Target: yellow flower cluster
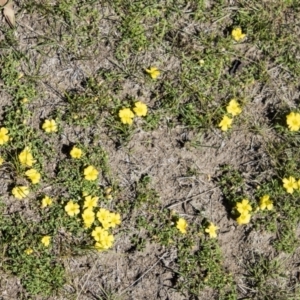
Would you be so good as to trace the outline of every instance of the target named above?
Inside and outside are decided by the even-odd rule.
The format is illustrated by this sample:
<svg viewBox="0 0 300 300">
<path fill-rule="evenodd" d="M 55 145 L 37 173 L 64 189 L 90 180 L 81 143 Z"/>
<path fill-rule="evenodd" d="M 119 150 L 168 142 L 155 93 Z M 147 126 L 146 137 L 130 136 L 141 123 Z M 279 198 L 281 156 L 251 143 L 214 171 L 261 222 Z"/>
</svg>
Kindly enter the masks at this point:
<svg viewBox="0 0 300 300">
<path fill-rule="evenodd" d="M 137 103 L 136 101 L 134 108 L 133 106 L 133 111 L 129 108 L 124 108 L 119 111 L 119 116 L 121 120 L 122 123 L 125 124 L 131 125 L 133 123 L 133 119 L 135 115 L 140 117 L 148 115 L 147 114 L 147 105 L 139 101 Z"/>
<path fill-rule="evenodd" d="M 297 181 L 293 176 L 289 176 L 289 178 L 283 178 L 283 186 L 286 190 L 288 194 L 289 192 L 291 195 L 294 191 L 295 190 L 299 189 L 300 191 L 300 179 Z"/>
<path fill-rule="evenodd" d="M 219 128 L 220 127 L 222 131 L 226 131 L 230 128 L 231 128 L 233 120 L 233 117 L 239 115 L 242 111 L 242 110 L 239 104 L 236 99 L 232 99 L 229 103 L 226 108 L 227 113 L 231 115 L 231 117 L 224 115 L 223 118 L 219 124 Z"/>
<path fill-rule="evenodd" d="M 250 204 L 249 205 L 249 200 L 245 199 L 241 200 L 243 201 L 237 203 L 236 205 L 236 209 L 240 214 L 240 215 L 237 219 L 237 223 L 240 225 L 244 224 L 248 224 L 250 222 L 251 216 L 250 211 L 252 211 L 252 208 Z"/>
<path fill-rule="evenodd" d="M 249 223 L 251 219 L 251 215 L 252 207 L 248 200 L 247 199 L 243 199 L 242 201 L 237 203 L 235 208 L 236 210 L 240 215 L 236 220 L 239 225 L 247 224 Z M 273 208 L 273 201 L 271 200 L 269 195 L 264 195 L 260 198 L 258 206 L 255 211 L 263 210 L 267 209 L 268 210 L 272 210 Z"/>
<path fill-rule="evenodd" d="M 98 251 L 101 251 L 109 249 L 111 247 L 112 247 L 114 241 L 114 237 L 111 233 L 110 235 L 109 232 L 101 227 L 97 227 L 92 231 L 92 235 L 96 242 L 95 247 Z"/>
<path fill-rule="evenodd" d="M 30 180 L 32 184 L 36 184 L 40 182 L 41 176 L 41 174 L 35 169 L 30 167 L 34 166 L 32 165 L 36 162 L 33 157 L 33 156 L 29 147 L 25 147 L 20 153 L 18 157 L 20 164 L 24 167 L 28 167 L 31 169 L 28 169 L 25 173 L 25 174 Z M 26 186 L 17 186 L 12 189 L 12 194 L 15 198 L 20 199 L 22 199 L 26 197 L 29 193 L 29 188 Z"/>
<path fill-rule="evenodd" d="M 121 223 L 121 219 L 120 214 L 111 212 L 104 208 L 99 208 L 96 214 L 93 210 L 98 208 L 98 202 L 99 198 L 84 193 L 84 201 L 82 207 L 82 212 L 81 216 L 83 221 L 84 227 L 87 229 L 92 227 L 95 222 L 97 216 L 97 223 L 102 226 L 96 226 L 92 232 L 92 236 L 96 242 L 95 248 L 100 251 L 105 250 L 111 247 L 113 243 L 114 239 L 113 235 L 109 234 L 109 229 L 114 228 Z M 80 213 L 80 205 L 71 200 L 65 205 L 65 210 L 69 216 L 73 217 Z"/>
</svg>

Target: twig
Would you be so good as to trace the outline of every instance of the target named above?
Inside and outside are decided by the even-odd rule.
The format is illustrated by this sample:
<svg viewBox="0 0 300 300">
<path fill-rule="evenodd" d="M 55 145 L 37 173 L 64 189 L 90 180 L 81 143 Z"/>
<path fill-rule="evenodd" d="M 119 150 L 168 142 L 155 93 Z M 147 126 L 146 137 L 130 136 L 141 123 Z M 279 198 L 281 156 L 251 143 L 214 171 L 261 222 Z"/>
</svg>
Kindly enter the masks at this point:
<svg viewBox="0 0 300 300">
<path fill-rule="evenodd" d="M 132 283 L 124 289 L 121 291 L 119 295 L 121 295 L 125 293 L 130 287 L 134 285 L 140 280 L 156 266 L 166 255 L 169 252 L 165 252 L 160 258 L 159 256 L 159 259 L 147 270 L 137 279 Z"/>
<path fill-rule="evenodd" d="M 215 187 L 210 189 L 200 193 L 192 196 L 176 203 L 170 204 L 164 207 L 165 208 L 169 209 L 178 205 L 182 204 L 191 200 L 197 197 L 213 190 L 217 188 L 218 187 Z"/>
<path fill-rule="evenodd" d="M 79 298 L 85 287 L 85 286 L 87 283 L 90 277 L 97 265 L 99 258 L 99 256 L 98 256 L 89 273 L 86 280 L 82 286 L 82 287 L 79 293 L 76 298 L 76 300 L 77 300 L 81 299 Z"/>
</svg>

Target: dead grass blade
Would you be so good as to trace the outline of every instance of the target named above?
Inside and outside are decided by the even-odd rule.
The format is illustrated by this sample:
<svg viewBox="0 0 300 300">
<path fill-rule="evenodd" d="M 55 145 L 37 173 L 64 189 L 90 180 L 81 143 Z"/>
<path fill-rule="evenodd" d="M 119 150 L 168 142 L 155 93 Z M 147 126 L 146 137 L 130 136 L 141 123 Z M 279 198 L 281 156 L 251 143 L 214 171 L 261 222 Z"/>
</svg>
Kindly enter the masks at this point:
<svg viewBox="0 0 300 300">
<path fill-rule="evenodd" d="M 6 20 L 10 26 L 11 28 L 15 27 L 15 16 L 13 2 L 12 0 L 0 0 L 0 6 L 4 6 L 3 11 L 4 16 Z"/>
</svg>

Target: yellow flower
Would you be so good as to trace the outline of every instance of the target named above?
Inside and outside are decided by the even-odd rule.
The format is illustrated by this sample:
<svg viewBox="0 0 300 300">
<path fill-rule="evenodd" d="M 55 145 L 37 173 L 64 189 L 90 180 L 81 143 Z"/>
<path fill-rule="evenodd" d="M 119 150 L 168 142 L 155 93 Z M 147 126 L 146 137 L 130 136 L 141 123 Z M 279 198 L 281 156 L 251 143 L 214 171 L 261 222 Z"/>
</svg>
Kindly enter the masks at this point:
<svg viewBox="0 0 300 300">
<path fill-rule="evenodd" d="M 260 198 L 259 208 L 262 210 L 266 209 L 267 208 L 268 210 L 272 210 L 273 208 L 273 203 L 270 199 L 270 196 L 268 195 L 264 195 L 264 196 Z"/>
<path fill-rule="evenodd" d="M 111 187 L 107 187 L 105 190 L 105 194 L 107 195 L 111 194 L 112 190 L 112 188 Z"/>
<path fill-rule="evenodd" d="M 0 145 L 2 145 L 8 142 L 9 141 L 8 130 L 6 128 L 2 127 L 1 129 L 0 127 Z"/>
<path fill-rule="evenodd" d="M 69 201 L 65 207 L 65 211 L 66 211 L 68 215 L 72 217 L 78 214 L 79 214 L 80 211 L 79 206 L 76 202 L 75 204 L 72 200 L 70 201 Z"/>
<path fill-rule="evenodd" d="M 286 116 L 287 124 L 289 128 L 290 131 L 298 131 L 300 128 L 300 115 L 299 113 L 291 112 L 290 114 Z"/>
<path fill-rule="evenodd" d="M 209 224 L 208 228 L 204 229 L 206 230 L 204 231 L 210 235 L 210 238 L 216 238 L 217 236 L 216 230 L 220 229 L 219 228 L 219 227 L 214 225 L 214 224 L 210 222 L 210 226 Z"/>
<path fill-rule="evenodd" d="M 219 124 L 219 128 L 220 126 L 222 131 L 227 131 L 231 126 L 233 120 L 227 116 L 225 115 L 222 120 Z"/>
<path fill-rule="evenodd" d="M 19 157 L 19 162 L 20 160 L 21 165 L 29 167 L 31 167 L 35 161 L 33 158 L 32 153 L 31 155 L 31 150 L 27 147 L 25 147 L 23 151 L 20 153 L 18 157 Z"/>
<path fill-rule="evenodd" d="M 33 249 L 29 248 L 24 251 L 27 255 L 29 255 L 33 253 Z"/>
<path fill-rule="evenodd" d="M 45 120 L 45 121 L 42 126 L 43 130 L 48 133 L 57 132 L 57 125 L 55 121 L 56 120 L 50 119 L 52 120 Z"/>
<path fill-rule="evenodd" d="M 110 224 L 113 229 L 116 225 L 122 224 L 121 223 L 121 217 L 119 213 L 110 213 Z"/>
<path fill-rule="evenodd" d="M 72 158 L 77 159 L 81 158 L 82 154 L 82 150 L 74 146 L 70 152 L 70 154 Z"/>
<path fill-rule="evenodd" d="M 226 108 L 227 112 L 231 114 L 233 116 L 235 116 L 241 113 L 242 109 L 240 108 L 239 103 L 235 100 L 237 99 L 232 99 L 229 103 L 227 107 Z"/>
<path fill-rule="evenodd" d="M 84 170 L 84 175 L 86 180 L 92 181 L 97 179 L 99 173 L 94 167 L 90 165 L 91 166 L 86 167 Z"/>
<path fill-rule="evenodd" d="M 238 28 L 233 29 L 231 34 L 234 40 L 238 42 L 241 40 L 245 38 L 246 34 L 242 33 L 242 29 L 240 27 L 236 27 Z"/>
<path fill-rule="evenodd" d="M 24 104 L 28 102 L 29 101 L 28 98 L 23 98 L 23 100 L 22 98 L 20 102 Z"/>
<path fill-rule="evenodd" d="M 156 79 L 160 74 L 160 71 L 155 67 L 150 67 L 150 69 L 146 69 L 146 72 L 150 75 L 152 79 Z"/>
<path fill-rule="evenodd" d="M 26 186 L 17 186 L 13 188 L 12 191 L 13 196 L 18 199 L 22 199 L 26 197 L 29 193 L 29 188 Z"/>
<path fill-rule="evenodd" d="M 147 112 L 147 105 L 139 101 L 135 103 L 135 108 L 134 106 L 133 110 L 137 116 L 146 116 Z"/>
<path fill-rule="evenodd" d="M 101 208 L 97 213 L 97 217 L 103 228 L 107 229 L 111 227 L 111 213 L 107 210 L 103 208 Z"/>
<path fill-rule="evenodd" d="M 92 209 L 95 207 L 97 207 L 97 203 L 99 198 L 98 197 L 86 196 L 85 199 L 83 208 Z"/>
<path fill-rule="evenodd" d="M 281 181 L 283 181 L 283 186 L 286 190 L 288 194 L 289 193 L 292 194 L 294 190 L 298 188 L 298 186 L 297 182 L 294 177 L 290 176 L 289 178 L 285 178 Z"/>
<path fill-rule="evenodd" d="M 248 224 L 250 222 L 251 216 L 249 213 L 243 213 L 236 219 L 238 220 L 236 220 L 239 225 Z"/>
<path fill-rule="evenodd" d="M 37 170 L 33 169 L 30 169 L 25 172 L 25 175 L 31 180 L 32 184 L 35 184 L 39 183 L 41 176 L 41 175 Z"/>
<path fill-rule="evenodd" d="M 127 124 L 131 125 L 133 123 L 134 113 L 128 108 L 124 108 L 119 111 L 119 116 L 121 120 L 121 121 L 123 124 Z"/>
<path fill-rule="evenodd" d="M 44 208 L 51 205 L 53 201 L 50 197 L 46 196 L 42 199 L 42 206 L 40 207 Z"/>
<path fill-rule="evenodd" d="M 110 235 L 107 231 L 103 231 L 98 242 L 95 245 L 96 249 L 99 251 L 105 250 L 113 246 L 114 239 L 113 235 Z"/>
<path fill-rule="evenodd" d="M 100 251 L 108 249 L 112 247 L 114 240 L 114 239 L 113 235 L 108 235 L 110 234 L 106 235 L 100 240 L 100 241 L 96 243 L 96 246 L 95 244 L 97 250 Z"/>
<path fill-rule="evenodd" d="M 92 232 L 92 234 L 91 234 L 96 241 L 100 241 L 103 235 L 105 235 L 107 231 L 105 230 L 101 227 L 97 226 Z"/>
<path fill-rule="evenodd" d="M 241 214 L 248 213 L 253 210 L 252 209 L 252 208 L 250 204 L 249 205 L 249 200 L 245 199 L 241 200 L 243 201 L 237 203 L 236 206 L 237 211 Z"/>
<path fill-rule="evenodd" d="M 84 224 L 86 228 L 90 228 L 93 223 L 95 219 L 95 215 L 93 211 L 90 209 L 85 209 L 82 215 L 82 219 L 83 217 Z"/>
<path fill-rule="evenodd" d="M 46 247 L 48 247 L 50 243 L 51 237 L 49 236 L 44 236 L 41 240 L 42 244 Z"/>
<path fill-rule="evenodd" d="M 0 155 L 0 166 L 3 164 L 4 160 Z"/>
<path fill-rule="evenodd" d="M 181 218 L 179 218 L 176 224 L 176 227 L 181 233 L 185 234 L 186 232 L 186 228 L 187 230 L 188 225 L 185 219 Z"/>
</svg>

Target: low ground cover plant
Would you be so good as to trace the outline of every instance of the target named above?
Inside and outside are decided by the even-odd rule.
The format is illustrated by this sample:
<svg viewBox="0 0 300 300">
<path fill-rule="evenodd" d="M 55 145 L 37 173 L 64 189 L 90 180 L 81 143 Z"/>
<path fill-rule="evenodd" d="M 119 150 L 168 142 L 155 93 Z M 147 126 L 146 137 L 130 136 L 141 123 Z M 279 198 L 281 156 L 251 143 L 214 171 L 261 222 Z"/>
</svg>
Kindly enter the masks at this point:
<svg viewBox="0 0 300 300">
<path fill-rule="evenodd" d="M 300 296 L 296 270 L 298 265 L 300 206 L 300 153 L 299 68 L 297 53 L 300 37 L 292 20 L 299 18 L 300 6 L 299 1 L 286 0 L 279 3 L 251 1 L 205 1 L 100 1 L 88 0 L 36 1 L 30 0 L 25 3 L 15 3 L 13 14 L 7 17 L 7 4 L 0 5 L 9 24 L 1 25 L 0 96 L 0 182 L 2 189 L 0 200 L 0 233 L 1 273 L 19 278 L 25 297 L 81 297 L 83 293 L 96 299 L 113 299 L 131 297 L 137 285 L 157 266 L 172 275 L 167 285 L 160 282 L 159 286 L 186 299 L 204 299 L 206 292 L 213 299 L 296 299 Z M 145 252 L 150 245 L 155 245 L 157 262 L 125 287 L 112 279 L 97 295 L 83 286 L 77 291 L 66 290 L 70 281 L 65 261 L 89 256 L 100 257 L 121 253 L 123 259 Z M 251 234 L 270 237 L 271 253 L 250 249 Z M 171 174 L 152 173 L 164 163 L 170 164 L 177 159 L 178 167 L 167 171 L 175 174 L 159 192 L 159 183 Z M 145 162 L 150 152 L 168 155 L 171 147 L 180 158 L 171 155 L 147 167 Z M 210 153 L 211 165 L 205 171 L 205 163 L 198 167 L 195 156 L 206 155 L 204 148 Z M 230 251 L 225 252 L 226 234 L 233 231 L 239 238 L 239 244 L 230 244 Z M 200 194 L 186 196 L 181 200 L 176 197 L 186 187 L 199 188 Z M 219 192 L 218 197 L 211 194 L 208 203 L 201 199 L 195 204 L 193 199 L 215 190 Z M 146 144 L 142 157 L 135 158 L 135 149 Z M 235 268 L 226 261 L 232 252 L 236 257 Z M 155 139 L 163 139 L 165 148 L 159 149 Z M 236 154 L 234 160 L 226 148 L 230 146 Z M 177 184 L 183 177 L 189 184 Z M 227 156 L 219 164 L 223 151 Z M 202 186 L 214 186 L 203 192 Z M 151 294 L 160 295 L 161 288 Z M 289 255 L 283 261 L 280 255 Z"/>
</svg>

